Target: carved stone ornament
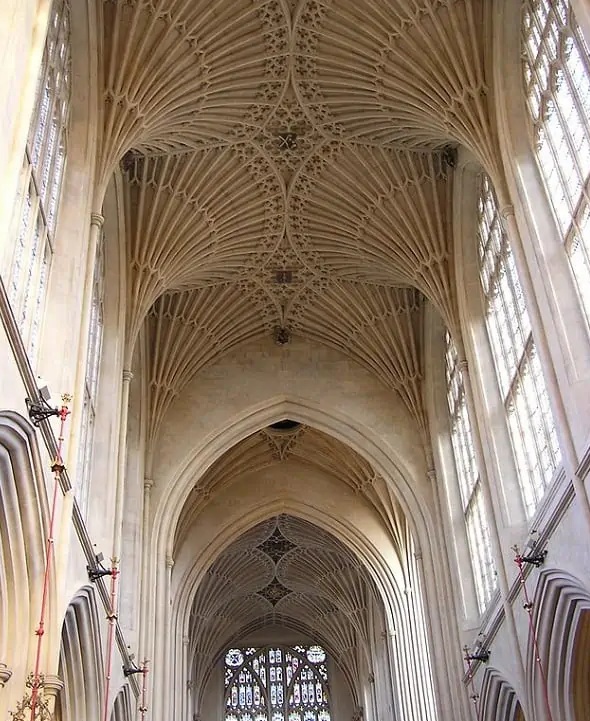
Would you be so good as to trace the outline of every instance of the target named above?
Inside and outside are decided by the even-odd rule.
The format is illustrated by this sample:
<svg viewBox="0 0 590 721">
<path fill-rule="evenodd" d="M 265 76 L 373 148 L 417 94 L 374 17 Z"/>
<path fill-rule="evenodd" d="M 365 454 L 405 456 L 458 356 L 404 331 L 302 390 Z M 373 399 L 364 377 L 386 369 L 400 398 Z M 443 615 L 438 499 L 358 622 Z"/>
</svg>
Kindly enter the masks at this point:
<svg viewBox="0 0 590 721">
<path fill-rule="evenodd" d="M 0 663 L 0 688 L 4 687 L 4 686 L 10 679 L 12 675 L 12 671 L 5 663 Z"/>
<path fill-rule="evenodd" d="M 362 721 L 362 720 L 364 716 L 364 712 L 362 707 L 357 707 L 353 713 L 351 721 Z"/>
<path fill-rule="evenodd" d="M 51 721 L 52 717 L 50 706 L 50 699 L 46 697 L 45 690 L 45 679 L 43 675 L 39 675 L 36 679 L 33 674 L 29 674 L 25 683 L 26 689 L 24 696 L 17 704 L 15 710 L 10 712 L 12 721 Z M 36 687 L 37 693 L 33 711 L 33 691 Z"/>
</svg>

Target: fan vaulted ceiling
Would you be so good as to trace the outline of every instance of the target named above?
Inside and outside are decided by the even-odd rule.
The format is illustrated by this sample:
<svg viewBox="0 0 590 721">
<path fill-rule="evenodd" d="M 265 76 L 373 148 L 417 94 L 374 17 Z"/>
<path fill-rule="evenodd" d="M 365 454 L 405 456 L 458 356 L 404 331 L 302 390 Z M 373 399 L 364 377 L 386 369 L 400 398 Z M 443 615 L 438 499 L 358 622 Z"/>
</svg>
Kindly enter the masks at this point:
<svg viewBox="0 0 590 721">
<path fill-rule="evenodd" d="M 344 484 L 371 506 L 377 513 L 388 530 L 398 555 L 403 556 L 406 540 L 404 536 L 404 515 L 389 485 L 375 471 L 370 464 L 348 446 L 316 429 L 297 423 L 288 423 L 286 428 L 270 426 L 248 437 L 233 447 L 223 456 L 198 480 L 185 504 L 179 521 L 175 543 L 176 550 L 182 545 L 195 519 L 214 495 L 238 479 L 269 468 L 273 470 L 277 477 L 288 477 L 297 467 L 304 470 L 315 469 Z"/>
<path fill-rule="evenodd" d="M 484 64 L 489 3 L 477 0 L 103 0 L 104 121 L 98 170 L 104 186 L 119 162 L 124 176 L 127 256 L 127 358 L 143 328 L 150 348 L 151 440 L 156 440 L 162 418 L 174 397 L 207 364 L 250 341 L 287 343 L 294 334 L 333 347 L 370 369 L 386 386 L 400 392 L 422 433 L 425 427 L 420 388 L 423 301 L 430 300 L 452 328 L 457 318 L 452 269 L 450 199 L 455 146 L 462 144 L 473 150 L 491 171 L 498 153 L 490 126 Z"/>
<path fill-rule="evenodd" d="M 229 547 L 208 570 L 196 593 L 190 616 L 189 655 L 193 659 L 192 678 L 197 695 L 206 683 L 216 660 L 228 645 L 238 643 L 250 633 L 268 625 L 289 627 L 324 644 L 341 667 L 353 690 L 359 675 L 357 649 L 365 650 L 370 636 L 370 608 L 378 603 L 378 594 L 367 572 L 339 541 L 314 525 L 286 514 L 264 522 L 251 529 Z"/>
</svg>

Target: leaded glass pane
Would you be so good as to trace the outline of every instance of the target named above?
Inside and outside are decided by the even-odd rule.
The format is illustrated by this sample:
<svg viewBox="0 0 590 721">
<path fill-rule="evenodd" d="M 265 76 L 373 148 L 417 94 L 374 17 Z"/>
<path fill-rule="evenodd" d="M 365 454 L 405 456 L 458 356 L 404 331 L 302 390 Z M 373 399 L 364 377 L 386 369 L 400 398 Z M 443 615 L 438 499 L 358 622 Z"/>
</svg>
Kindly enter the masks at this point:
<svg viewBox="0 0 590 721">
<path fill-rule="evenodd" d="M 46 41 L 38 83 L 35 105 L 31 121 L 19 188 L 13 212 L 11 234 L 15 239 L 14 252 L 8 278 L 9 299 L 22 337 L 27 346 L 31 359 L 35 358 L 53 252 L 54 235 L 63 179 L 67 149 L 68 120 L 70 103 L 70 42 L 69 7 L 66 0 L 53 0 Z"/>
<path fill-rule="evenodd" d="M 502 226 L 495 193 L 488 177 L 482 174 L 480 181 L 478 232 L 481 283 L 483 292 L 487 328 L 501 394 L 504 402 L 518 475 L 527 516 L 531 517 L 551 480 L 560 461 L 560 452 L 543 374 L 538 360 L 525 300 L 507 235 Z"/>
<path fill-rule="evenodd" d="M 252 714 L 255 721 L 330 721 L 327 679 L 327 656 L 323 648 L 317 645 L 288 648 L 271 647 L 263 649 L 229 649 L 225 657 L 225 721 L 232 721 L 237 718 L 241 721 Z M 266 678 L 270 681 L 267 687 Z"/>
<path fill-rule="evenodd" d="M 485 609 L 496 587 L 496 576 L 491 549 L 489 529 L 483 501 L 465 395 L 463 379 L 455 346 L 448 331 L 446 337 L 446 366 L 447 396 L 451 425 L 451 437 L 457 475 L 460 491 L 478 603 L 481 612 Z"/>
<path fill-rule="evenodd" d="M 590 319 L 590 235 L 588 231 L 588 218 L 590 203 L 590 55 L 568 0 L 546 3 L 535 0 L 525 0 L 522 29 L 523 55 L 523 73 L 532 139 L 539 165 L 568 257 L 583 307 Z"/>
<path fill-rule="evenodd" d="M 77 500 L 81 510 L 85 514 L 92 463 L 92 449 L 94 445 L 94 421 L 95 417 L 102 346 L 104 320 L 103 316 L 105 275 L 104 256 L 104 234 L 100 233 L 95 259 L 89 324 L 87 344 L 87 353 L 84 392 L 84 402 L 82 410 L 80 443 L 75 488 Z"/>
</svg>

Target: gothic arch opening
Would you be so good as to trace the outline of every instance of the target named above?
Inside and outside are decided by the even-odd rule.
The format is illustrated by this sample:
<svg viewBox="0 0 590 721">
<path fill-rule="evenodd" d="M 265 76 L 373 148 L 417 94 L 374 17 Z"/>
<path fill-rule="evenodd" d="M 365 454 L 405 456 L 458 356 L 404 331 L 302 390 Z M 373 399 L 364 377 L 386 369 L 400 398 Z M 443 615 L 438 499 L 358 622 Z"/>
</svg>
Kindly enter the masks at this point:
<svg viewBox="0 0 590 721">
<path fill-rule="evenodd" d="M 481 721 L 526 721 L 522 707 L 514 688 L 499 672 L 492 668 L 487 668 L 485 673 L 478 702 Z"/>
<path fill-rule="evenodd" d="M 349 708 L 376 707 L 402 711 L 420 705 L 425 719 L 435 714 L 419 554 L 411 528 L 392 487 L 367 461 L 343 442 L 289 414 L 284 416 L 232 446 L 197 479 L 181 512 L 170 552 L 170 578 L 172 638 L 184 638 L 182 648 L 171 647 L 179 699 L 189 691 L 180 711 L 200 715 L 210 706 L 210 691 L 217 683 L 216 699 L 223 699 L 220 670 L 227 649 L 242 644 L 258 648 L 275 643 L 318 644 L 327 650 Z M 212 528 L 216 529 L 215 543 L 203 543 Z M 419 701 L 412 689 L 422 687 Z"/>
<path fill-rule="evenodd" d="M 13 708 L 26 677 L 32 668 L 35 637 L 26 635 L 29 643 L 20 641 L 25 631 L 33 628 L 38 621 L 44 572 L 45 542 L 44 534 L 48 524 L 48 511 L 44 475 L 33 428 L 27 420 L 15 412 L 0 411 L 0 612 L 2 620 L 0 635 L 0 671 L 10 674 L 12 683 L 4 693 L 0 705 L 0 713 Z M 49 602 L 50 613 L 54 608 L 54 598 L 51 592 Z"/>
<path fill-rule="evenodd" d="M 111 721 L 133 721 L 134 717 L 134 705 L 132 701 L 132 697 L 129 686 L 125 684 L 116 695 L 111 716 Z"/>
<path fill-rule="evenodd" d="M 55 717 L 57 721 L 77 721 L 81 719 L 99 719 L 102 710 L 103 688 L 103 666 L 101 640 L 94 587 L 85 587 L 79 591 L 69 604 L 63 620 L 58 676 L 64 684 L 56 703 Z"/>
<path fill-rule="evenodd" d="M 280 648 L 291 657 L 301 655 L 297 650 L 319 645 L 328 653 L 327 665 L 335 695 L 328 702 L 313 695 L 313 714 L 331 708 L 338 719 L 338 713 L 379 703 L 384 708 L 400 708 L 405 701 L 394 696 L 392 680 L 377 670 L 397 656 L 398 664 L 404 665 L 404 655 L 411 655 L 407 623 L 421 624 L 421 619 L 396 618 L 397 634 L 389 647 L 384 641 L 391 640 L 383 600 L 363 563 L 337 538 L 317 525 L 293 515 L 282 513 L 254 525 L 226 548 L 204 574 L 192 599 L 185 628 L 186 669 L 189 676 L 189 712 L 205 718 L 208 713 L 248 715 L 248 696 L 232 698 L 231 683 L 224 686 L 224 660 L 229 649 L 256 649 L 264 658 L 264 649 Z M 289 704 L 292 713 L 302 712 L 303 699 L 290 687 L 276 700 L 278 713 L 284 713 Z M 259 705 L 268 707 L 272 684 L 269 676 L 268 688 L 252 683 L 250 690 L 250 712 L 254 714 L 253 694 L 257 693 Z M 400 683 L 402 674 L 416 674 L 408 658 L 405 668 L 396 668 L 394 685 Z M 427 650 L 414 648 L 416 656 Z M 422 678 L 423 689 L 431 681 Z M 425 708 L 426 719 L 433 711 Z M 245 695 L 249 688 L 247 684 L 242 689 Z"/>
<path fill-rule="evenodd" d="M 590 685 L 588 681 L 590 677 L 590 606 L 582 611 L 578 619 L 574 638 L 572 660 L 571 693 L 572 712 L 574 721 L 583 721 L 587 714 L 590 707 Z"/>
<path fill-rule="evenodd" d="M 538 641 L 541 658 L 544 665 L 553 714 L 564 721 L 581 721 L 587 716 L 590 700 L 590 692 L 587 679 L 590 668 L 589 654 L 590 648 L 590 593 L 580 580 L 562 571 L 550 569 L 541 572 L 535 593 L 534 620 L 537 625 Z M 539 689 L 542 682 L 533 655 L 533 649 L 529 639 L 529 692 L 532 696 L 535 688 Z M 538 705 L 544 696 L 539 692 L 536 696 Z"/>
</svg>

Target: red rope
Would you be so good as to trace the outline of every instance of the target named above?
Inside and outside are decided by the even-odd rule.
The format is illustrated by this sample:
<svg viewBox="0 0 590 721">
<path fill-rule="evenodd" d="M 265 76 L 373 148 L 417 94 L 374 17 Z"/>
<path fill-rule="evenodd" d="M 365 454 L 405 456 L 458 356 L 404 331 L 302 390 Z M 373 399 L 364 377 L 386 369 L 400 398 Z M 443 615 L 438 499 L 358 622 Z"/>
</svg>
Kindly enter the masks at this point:
<svg viewBox="0 0 590 721">
<path fill-rule="evenodd" d="M 112 660 L 114 640 L 115 628 L 117 620 L 116 607 L 116 584 L 119 573 L 116 565 L 118 560 L 113 557 L 111 571 L 110 602 L 110 611 L 108 616 L 109 624 L 107 643 L 107 654 L 105 662 L 105 688 L 103 717 L 103 721 L 107 721 L 108 717 L 110 685 L 112 666 Z"/>
<path fill-rule="evenodd" d="M 48 596 L 51 568 L 51 563 L 54 547 L 54 541 L 53 537 L 60 475 L 64 468 L 62 456 L 65 422 L 70 412 L 66 404 L 70 401 L 68 396 L 63 396 L 62 405 L 59 411 L 60 425 L 56 456 L 52 469 L 54 476 L 54 484 L 47 539 L 46 544 L 46 552 L 42 599 L 38 626 L 35 632 L 37 639 L 37 646 L 30 705 L 31 711 L 31 721 L 34 721 L 38 699 L 38 695 L 41 682 L 40 674 L 41 654 L 48 600 Z"/>
<path fill-rule="evenodd" d="M 477 721 L 479 721 L 479 703 L 478 705 L 479 696 L 476 691 L 474 681 L 474 675 L 472 669 L 471 661 L 469 657 L 469 650 L 466 645 L 463 650 L 465 654 L 464 658 L 466 665 L 466 673 L 471 693 L 470 697 L 474 705 L 475 715 Z"/>
<path fill-rule="evenodd" d="M 515 546 L 516 556 L 514 560 L 518 567 L 521 586 L 522 586 L 525 603 L 523 605 L 528 615 L 530 631 L 533 643 L 535 656 L 535 660 L 538 665 L 543 687 L 544 699 L 548 717 L 548 721 L 553 721 L 549 699 L 547 678 L 542 663 L 535 625 L 533 619 L 533 611 L 534 605 L 530 599 L 527 589 L 523 569 L 525 562 Z"/>
</svg>

